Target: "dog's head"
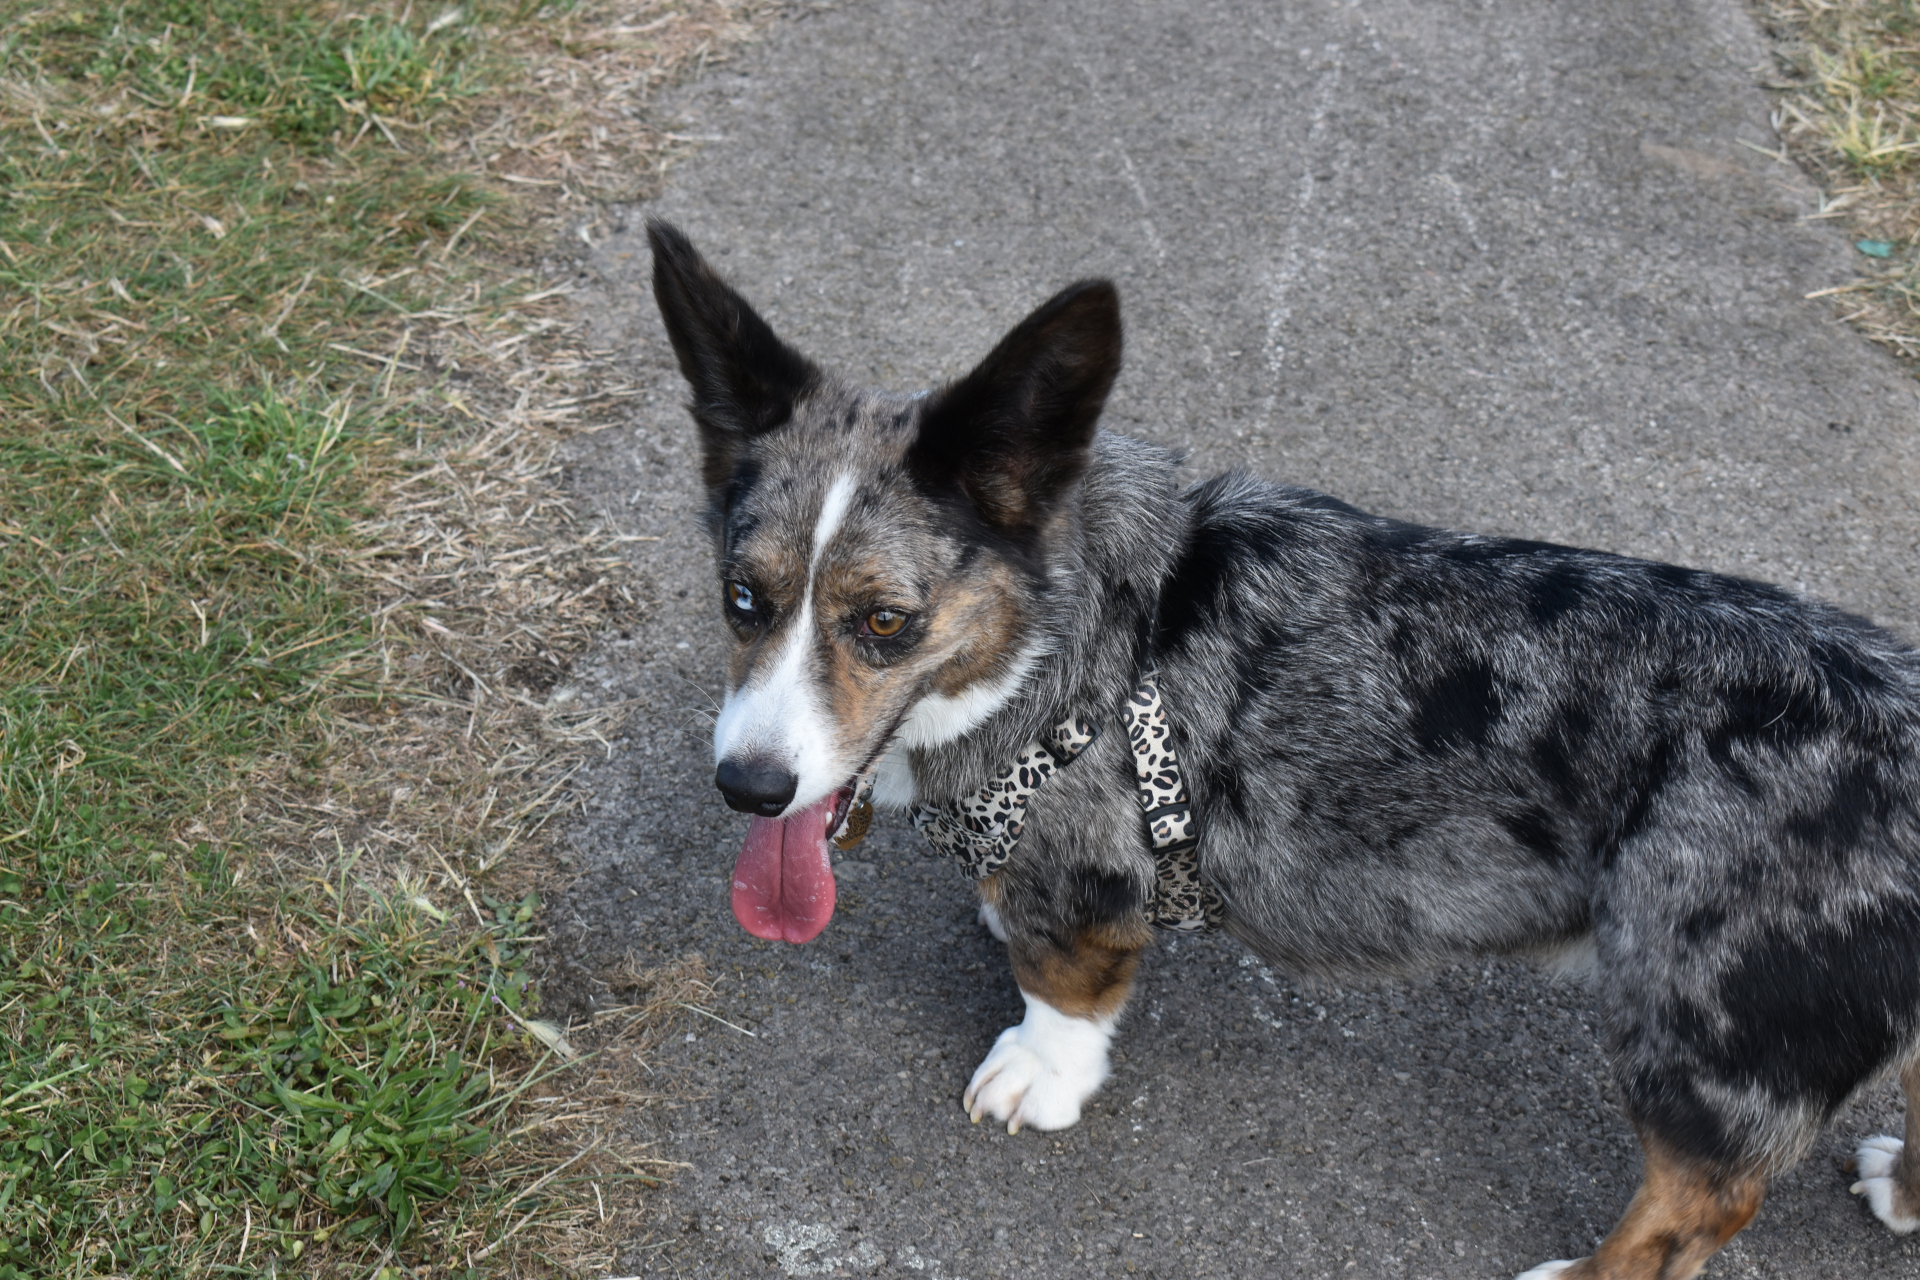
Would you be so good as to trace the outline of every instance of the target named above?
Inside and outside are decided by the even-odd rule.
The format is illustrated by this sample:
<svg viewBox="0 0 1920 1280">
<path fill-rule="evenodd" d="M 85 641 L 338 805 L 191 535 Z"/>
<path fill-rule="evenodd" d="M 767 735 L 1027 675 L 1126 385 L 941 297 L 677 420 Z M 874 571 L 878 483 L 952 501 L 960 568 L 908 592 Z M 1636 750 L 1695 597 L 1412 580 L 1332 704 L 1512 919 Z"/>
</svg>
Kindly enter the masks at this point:
<svg viewBox="0 0 1920 1280">
<path fill-rule="evenodd" d="M 839 826 L 856 784 L 892 746 L 929 747 L 959 738 L 1012 694 L 1041 644 L 1033 606 L 1045 583 L 1048 551 L 1087 462 L 1099 413 L 1120 366 L 1121 332 L 1116 290 L 1106 281 L 1082 281 L 1062 291 L 1017 325 L 971 373 L 942 389 L 913 396 L 857 389 L 828 376 L 786 345 L 673 227 L 651 222 L 655 295 L 692 396 L 719 570 L 715 601 L 734 637 L 724 704 L 715 727 L 716 783 L 732 807 L 759 817 L 747 842 L 776 840 L 824 865 L 826 836 Z M 795 941 L 786 920 L 762 924 Z M 826 922 L 803 921 L 810 939 Z"/>
</svg>

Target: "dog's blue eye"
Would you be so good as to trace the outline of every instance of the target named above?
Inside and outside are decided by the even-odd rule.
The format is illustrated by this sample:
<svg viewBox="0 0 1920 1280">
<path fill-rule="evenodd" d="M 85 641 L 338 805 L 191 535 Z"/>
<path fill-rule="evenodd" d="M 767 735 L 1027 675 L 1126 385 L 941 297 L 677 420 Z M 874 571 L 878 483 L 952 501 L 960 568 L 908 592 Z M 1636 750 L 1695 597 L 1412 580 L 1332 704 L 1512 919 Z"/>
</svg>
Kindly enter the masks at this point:
<svg viewBox="0 0 1920 1280">
<path fill-rule="evenodd" d="M 728 601 L 733 608 L 743 613 L 752 613 L 755 606 L 753 592 L 745 584 L 737 582 L 727 582 L 726 587 Z"/>
</svg>

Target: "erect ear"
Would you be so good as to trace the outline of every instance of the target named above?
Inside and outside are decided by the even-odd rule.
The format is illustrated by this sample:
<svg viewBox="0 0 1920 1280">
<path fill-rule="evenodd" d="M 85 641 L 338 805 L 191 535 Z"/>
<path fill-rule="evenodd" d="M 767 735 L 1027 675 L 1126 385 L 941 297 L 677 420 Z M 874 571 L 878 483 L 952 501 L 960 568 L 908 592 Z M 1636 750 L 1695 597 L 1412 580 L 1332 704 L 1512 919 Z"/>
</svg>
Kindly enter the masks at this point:
<svg viewBox="0 0 1920 1280">
<path fill-rule="evenodd" d="M 926 488 L 959 487 L 989 526 L 1017 537 L 1035 533 L 1086 466 L 1098 417 L 1121 365 L 1122 334 L 1117 291 L 1109 280 L 1084 280 L 1063 289 L 1014 328 L 972 372 L 938 392 L 922 413 L 919 434 L 906 459 L 910 473 Z"/>
<path fill-rule="evenodd" d="M 724 483 L 732 473 L 740 448 L 747 439 L 777 429 L 790 421 L 795 403 L 819 380 L 818 369 L 781 341 L 748 303 L 725 283 L 676 227 L 654 218 L 646 226 L 654 257 L 653 290 L 681 369 L 694 392 L 690 408 L 702 436 L 704 480 L 712 488 Z"/>
</svg>

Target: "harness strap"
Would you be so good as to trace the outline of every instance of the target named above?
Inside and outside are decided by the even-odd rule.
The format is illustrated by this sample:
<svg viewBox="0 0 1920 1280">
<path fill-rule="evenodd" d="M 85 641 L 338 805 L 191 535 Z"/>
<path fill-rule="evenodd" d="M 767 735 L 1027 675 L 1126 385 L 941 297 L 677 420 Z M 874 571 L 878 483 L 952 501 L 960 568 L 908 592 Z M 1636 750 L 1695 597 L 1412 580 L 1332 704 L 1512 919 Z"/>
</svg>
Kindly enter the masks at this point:
<svg viewBox="0 0 1920 1280">
<path fill-rule="evenodd" d="M 940 804 L 914 804 L 910 810 L 911 821 L 935 852 L 950 857 L 965 875 L 977 880 L 989 877 L 1007 861 L 1024 831 L 1028 801 L 1041 784 L 1090 745 L 1100 733 L 1099 724 L 1077 717 L 1056 724 L 1047 740 L 1028 743 L 1010 767 L 996 774 L 978 792 Z"/>
<path fill-rule="evenodd" d="M 1171 739 L 1170 726 L 1153 671 L 1146 672 L 1122 706 L 1121 715 L 1135 763 L 1136 788 L 1156 866 L 1155 892 L 1146 909 L 1149 922 L 1157 927 L 1185 931 L 1217 928 L 1223 908 L 1218 893 L 1198 877 L 1197 828 Z M 1024 831 L 1028 802 L 1044 782 L 1085 750 L 1099 736 L 1100 724 L 1077 716 L 1056 724 L 1046 739 L 1030 742 L 1010 766 L 998 772 L 978 791 L 951 801 L 911 806 L 911 821 L 930 846 L 929 853 L 948 856 L 970 879 L 985 879 L 1006 863 Z"/>
<path fill-rule="evenodd" d="M 1157 671 L 1145 672 L 1121 710 L 1133 754 L 1137 781 L 1136 796 L 1143 810 L 1156 865 L 1156 889 L 1147 911 L 1150 924 L 1182 932 L 1218 928 L 1223 905 L 1217 891 L 1200 878 L 1197 863 L 1197 826 L 1171 737 L 1170 723 L 1157 686 Z"/>
</svg>

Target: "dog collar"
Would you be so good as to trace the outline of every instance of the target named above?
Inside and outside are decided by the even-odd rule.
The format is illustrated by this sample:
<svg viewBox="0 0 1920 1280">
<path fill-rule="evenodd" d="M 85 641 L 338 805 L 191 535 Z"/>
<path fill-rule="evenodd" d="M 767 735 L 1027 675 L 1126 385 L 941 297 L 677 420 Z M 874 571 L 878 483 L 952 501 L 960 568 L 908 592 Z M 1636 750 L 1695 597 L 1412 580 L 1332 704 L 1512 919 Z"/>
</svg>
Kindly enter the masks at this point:
<svg viewBox="0 0 1920 1280">
<path fill-rule="evenodd" d="M 1171 728 L 1154 672 L 1144 673 L 1120 709 L 1135 766 L 1136 791 L 1156 865 L 1155 893 L 1147 906 L 1148 922 L 1161 928 L 1190 932 L 1218 927 L 1222 905 L 1218 893 L 1200 879 L 1197 866 L 1197 831 L 1190 800 L 1171 740 Z M 1077 716 L 1058 722 L 1045 738 L 1029 743 L 1009 766 L 995 773 L 977 792 L 941 803 L 912 805 L 912 823 L 930 845 L 930 853 L 948 856 L 970 879 L 985 879 L 1003 867 L 1024 832 L 1028 803 L 1037 788 L 1091 745 L 1101 731 L 1100 723 Z"/>
</svg>

